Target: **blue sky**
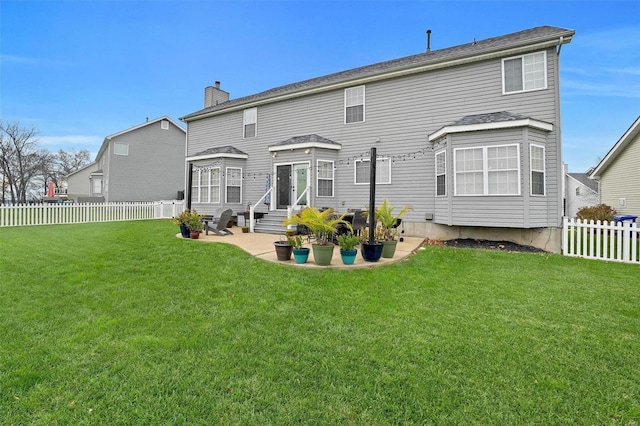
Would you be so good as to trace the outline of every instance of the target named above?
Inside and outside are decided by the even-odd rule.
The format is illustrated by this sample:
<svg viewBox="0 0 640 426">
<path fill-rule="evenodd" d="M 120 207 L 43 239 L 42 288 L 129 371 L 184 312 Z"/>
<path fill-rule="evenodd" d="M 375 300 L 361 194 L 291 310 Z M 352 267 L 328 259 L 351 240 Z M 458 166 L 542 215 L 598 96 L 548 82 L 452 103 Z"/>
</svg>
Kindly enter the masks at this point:
<svg viewBox="0 0 640 426">
<path fill-rule="evenodd" d="M 87 149 L 95 155 L 104 137 L 163 115 L 178 118 L 202 108 L 204 87 L 217 82 L 235 98 L 308 78 L 423 52 L 426 44 L 425 29 L 432 29 L 431 49 L 435 50 L 542 25 L 550 25 L 577 30 L 573 41 L 561 51 L 561 96 L 563 135 L 563 158 L 572 172 L 583 172 L 603 157 L 640 114 L 640 1 L 400 1 L 114 1 L 1 1 L 0 6 L 0 118 L 39 128 L 41 147 L 49 149 Z"/>
</svg>

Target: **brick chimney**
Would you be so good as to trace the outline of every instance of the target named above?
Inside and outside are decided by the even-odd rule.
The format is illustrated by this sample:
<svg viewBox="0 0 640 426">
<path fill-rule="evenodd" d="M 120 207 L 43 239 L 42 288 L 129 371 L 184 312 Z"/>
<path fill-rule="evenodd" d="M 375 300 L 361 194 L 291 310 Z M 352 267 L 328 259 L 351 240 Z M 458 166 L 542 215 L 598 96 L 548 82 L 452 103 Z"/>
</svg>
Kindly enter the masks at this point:
<svg viewBox="0 0 640 426">
<path fill-rule="evenodd" d="M 229 100 L 229 93 L 224 91 L 220 89 L 220 82 L 216 81 L 214 86 L 209 86 L 205 88 L 204 105 L 205 108 L 212 107 Z"/>
</svg>

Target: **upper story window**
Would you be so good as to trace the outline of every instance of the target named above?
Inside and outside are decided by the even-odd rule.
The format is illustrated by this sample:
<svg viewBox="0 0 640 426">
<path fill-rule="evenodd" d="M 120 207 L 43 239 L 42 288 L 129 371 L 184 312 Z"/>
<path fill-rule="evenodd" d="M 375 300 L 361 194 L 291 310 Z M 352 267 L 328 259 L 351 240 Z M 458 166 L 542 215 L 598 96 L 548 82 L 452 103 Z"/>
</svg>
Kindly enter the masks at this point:
<svg viewBox="0 0 640 426">
<path fill-rule="evenodd" d="M 435 166 L 436 174 L 436 196 L 446 196 L 446 151 L 443 150 L 435 154 L 435 158 L 436 168 Z"/>
<path fill-rule="evenodd" d="M 116 155 L 120 155 L 127 156 L 128 154 L 128 149 L 129 145 L 128 144 L 120 143 L 114 143 L 114 154 Z"/>
<path fill-rule="evenodd" d="M 536 145 L 531 145 L 530 150 L 530 160 L 531 182 L 531 195 L 545 195 L 545 156 L 544 147 Z"/>
<path fill-rule="evenodd" d="M 454 163 L 455 195 L 520 195 L 519 145 L 505 145 L 485 147 L 454 149 Z"/>
<path fill-rule="evenodd" d="M 357 87 L 345 89 L 344 97 L 345 99 L 345 123 L 361 122 L 365 121 L 365 86 L 359 86 Z"/>
<path fill-rule="evenodd" d="M 168 130 L 169 128 L 169 122 L 166 120 L 162 120 L 161 123 L 161 129 L 164 130 Z"/>
<path fill-rule="evenodd" d="M 387 158 L 378 158 L 376 164 L 376 184 L 391 184 L 391 161 Z M 355 173 L 355 184 L 370 184 L 370 159 L 363 159 L 354 161 Z"/>
<path fill-rule="evenodd" d="M 519 92 L 543 89 L 547 89 L 546 66 L 546 51 L 536 53 L 503 59 L 503 93 L 515 93 Z"/>
<path fill-rule="evenodd" d="M 244 110 L 243 121 L 243 130 L 244 138 L 249 138 L 257 136 L 257 108 L 252 108 Z"/>
</svg>

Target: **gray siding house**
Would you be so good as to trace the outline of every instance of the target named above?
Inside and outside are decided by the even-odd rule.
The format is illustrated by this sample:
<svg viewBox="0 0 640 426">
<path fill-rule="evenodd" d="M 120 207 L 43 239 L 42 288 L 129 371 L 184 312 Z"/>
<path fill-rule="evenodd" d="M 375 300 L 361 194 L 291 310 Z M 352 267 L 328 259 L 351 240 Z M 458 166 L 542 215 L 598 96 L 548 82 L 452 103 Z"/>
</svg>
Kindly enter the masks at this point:
<svg viewBox="0 0 640 426">
<path fill-rule="evenodd" d="M 640 161 L 640 115 L 631 126 L 595 168 L 589 177 L 599 182 L 600 194 L 600 202 L 615 208 L 619 215 L 631 215 L 640 216 L 640 169 L 638 165 Z"/>
<path fill-rule="evenodd" d="M 79 201 L 131 202 L 169 200 L 175 199 L 180 191 L 184 190 L 185 165 L 184 163 L 186 136 L 186 130 L 167 116 L 163 116 L 128 129 L 105 137 L 94 162 L 86 167 L 68 176 L 69 192 Z"/>
<path fill-rule="evenodd" d="M 205 89 L 205 108 L 181 118 L 187 125 L 187 162 L 191 172 L 190 202 L 199 212 L 212 213 L 222 207 L 243 211 L 249 203 L 274 213 L 285 211 L 292 204 L 332 207 L 338 211 L 368 207 L 370 148 L 376 147 L 376 205 L 386 198 L 395 206 L 411 205 L 413 209 L 403 222 L 405 235 L 433 238 L 471 238 L 504 239 L 559 251 L 563 197 L 559 89 L 559 58 L 562 45 L 570 42 L 575 31 L 546 26 L 375 64 L 278 87 L 246 97 L 231 99 L 218 83 Z M 268 187 L 274 188 L 265 201 L 261 201 Z"/>
</svg>

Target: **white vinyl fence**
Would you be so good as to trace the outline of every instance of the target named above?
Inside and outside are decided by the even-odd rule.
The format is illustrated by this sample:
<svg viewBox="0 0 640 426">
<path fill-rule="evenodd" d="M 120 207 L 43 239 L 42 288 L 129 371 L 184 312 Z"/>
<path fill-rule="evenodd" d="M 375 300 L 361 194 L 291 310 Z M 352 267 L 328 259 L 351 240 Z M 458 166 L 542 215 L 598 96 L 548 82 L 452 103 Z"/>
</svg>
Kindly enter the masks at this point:
<svg viewBox="0 0 640 426">
<path fill-rule="evenodd" d="M 184 202 L 180 200 L 172 200 L 170 201 L 142 202 L 130 203 L 125 202 L 119 203 L 84 203 L 62 204 L 33 204 L 11 205 L 0 205 L 0 227 L 60 224 L 71 224 L 95 222 L 125 221 L 150 219 L 171 218 L 181 213 L 184 209 Z"/>
<path fill-rule="evenodd" d="M 592 259 L 615 261 L 629 263 L 640 263 L 639 235 L 640 231 L 636 223 L 628 222 L 617 222 L 583 221 L 579 219 L 572 219 L 564 218 L 563 225 L 563 254 L 567 256 L 581 257 Z"/>
</svg>

